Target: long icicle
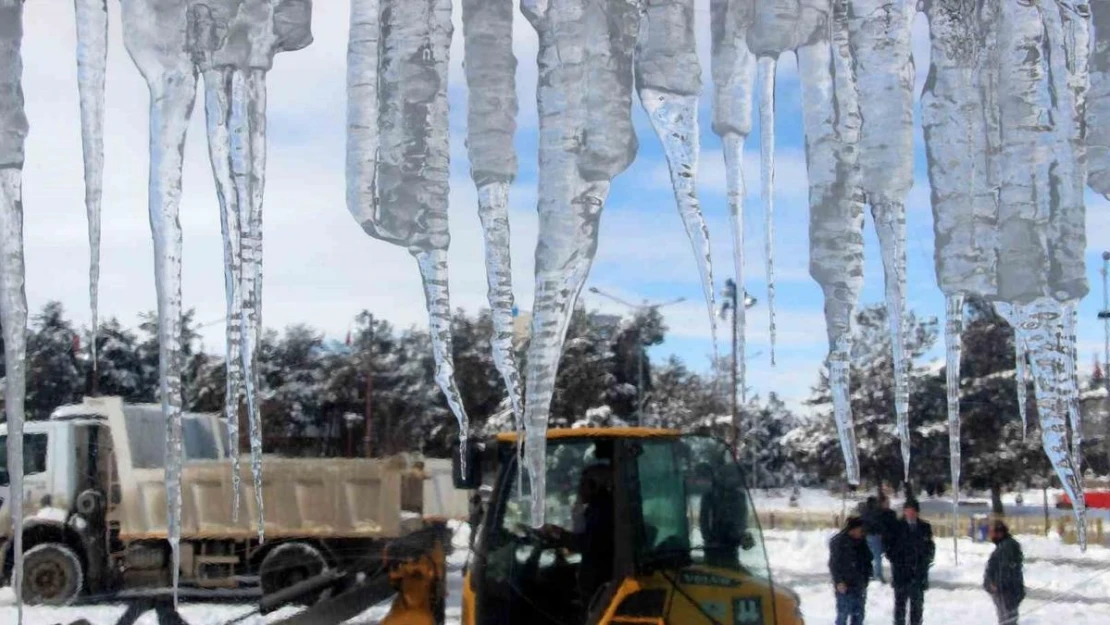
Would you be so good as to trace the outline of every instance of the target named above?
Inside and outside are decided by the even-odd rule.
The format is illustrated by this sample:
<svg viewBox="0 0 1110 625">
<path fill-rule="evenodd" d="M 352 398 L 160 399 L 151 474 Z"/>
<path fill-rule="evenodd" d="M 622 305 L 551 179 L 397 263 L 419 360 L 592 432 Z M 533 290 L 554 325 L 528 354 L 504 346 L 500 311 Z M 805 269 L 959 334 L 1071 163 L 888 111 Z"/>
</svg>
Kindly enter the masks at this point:
<svg viewBox="0 0 1110 625">
<path fill-rule="evenodd" d="M 100 265 L 100 231 L 104 162 L 104 139 L 103 135 L 108 26 L 107 0 L 74 0 L 77 38 L 77 67 L 82 133 L 85 191 L 90 260 L 89 265 L 90 329 L 91 334 L 89 345 L 94 390 L 98 375 L 97 337 L 98 333 L 98 300 Z"/>
<path fill-rule="evenodd" d="M 732 391 L 739 394 L 740 406 L 746 405 L 746 305 L 744 245 L 744 201 L 746 190 L 743 169 L 743 157 L 745 141 L 745 136 L 737 133 L 728 133 L 722 138 L 725 163 L 731 233 L 734 252 L 734 268 L 737 293 L 737 304 L 733 313 L 733 322 L 736 326 L 734 349 L 737 355 L 737 384 L 739 388 Z"/>
<path fill-rule="evenodd" d="M 517 64 L 512 47 L 513 0 L 465 0 L 462 4 L 465 63 L 468 90 L 467 145 L 471 163 L 471 174 L 478 191 L 478 207 L 485 244 L 485 265 L 492 327 L 491 346 L 494 363 L 505 385 L 513 416 L 519 454 L 523 447 L 523 383 L 513 343 L 515 306 L 512 283 L 509 207 L 509 191 L 518 169 L 517 155 L 513 144 L 518 108 L 515 78 Z M 522 483 L 521 474 L 518 470 L 518 483 Z"/>
<path fill-rule="evenodd" d="M 769 320 L 770 359 L 773 367 L 776 363 L 776 324 L 775 301 L 774 260 L 774 213 L 775 143 L 775 75 L 777 63 L 775 57 L 763 56 L 758 59 L 758 80 L 760 124 L 761 170 L 761 198 L 764 209 L 765 259 Z"/>
<path fill-rule="evenodd" d="M 809 273 L 822 288 L 829 349 L 827 359 L 834 418 L 849 484 L 858 484 L 860 480 L 859 458 L 850 394 L 850 380 L 853 320 L 863 282 L 863 201 L 858 148 L 861 121 L 856 84 L 849 47 L 846 0 L 834 2 L 828 38 L 816 39 L 798 49 L 797 55 L 802 94 L 810 204 L 809 239 Z"/>
<path fill-rule="evenodd" d="M 22 624 L 23 611 L 22 594 L 23 561 L 24 481 L 23 448 L 24 409 L 26 392 L 26 347 L 27 305 L 25 289 L 22 188 L 22 170 L 24 162 L 24 146 L 28 130 L 22 87 L 23 64 L 21 55 L 23 8 L 23 0 L 0 0 L 0 64 L 0 191 L 0 326 L 4 339 L 6 436 L 7 468 L 11 496 L 8 510 L 11 526 L 13 562 L 10 579 L 16 601 L 17 621 Z"/>
<path fill-rule="evenodd" d="M 716 354 L 716 333 L 715 298 L 709 234 L 697 194 L 696 185 L 700 150 L 698 104 L 701 91 L 701 70 L 698 60 L 694 30 L 694 0 L 648 0 L 635 57 L 635 75 L 638 94 L 652 126 L 661 142 L 667 159 L 675 202 L 694 253 L 709 317 L 713 349 Z"/>
<path fill-rule="evenodd" d="M 262 436 L 259 392 L 260 378 L 256 363 L 261 338 L 262 216 L 260 171 L 264 170 L 264 143 L 260 145 L 257 135 L 261 128 L 264 137 L 265 84 L 260 71 L 236 69 L 231 72 L 229 132 L 231 151 L 232 178 L 239 204 L 241 266 L 240 295 L 243 301 L 241 316 L 241 355 L 251 452 L 251 470 L 257 516 L 257 533 L 260 541 L 265 539 L 265 524 L 262 473 Z"/>
<path fill-rule="evenodd" d="M 946 383 L 949 436 L 950 468 L 952 484 L 952 506 L 953 518 L 952 523 L 954 558 L 958 564 L 958 537 L 961 465 L 960 373 L 962 346 L 964 294 L 954 294 L 946 296 L 946 316 L 945 333 L 946 355 Z"/>
<path fill-rule="evenodd" d="M 242 396 L 242 312 L 243 304 L 241 290 L 241 226 L 239 197 L 232 177 L 231 134 L 229 130 L 231 119 L 231 68 L 217 68 L 204 71 L 206 116 L 210 158 L 220 206 L 220 217 L 223 242 L 226 312 L 225 340 L 226 344 L 226 374 L 224 416 L 227 426 L 228 453 L 231 459 L 232 495 L 232 521 L 238 523 L 241 500 L 241 485 L 239 439 L 239 409 Z"/>
<path fill-rule="evenodd" d="M 744 208 L 747 190 L 743 164 L 745 143 L 752 130 L 754 93 L 757 63 L 746 41 L 746 33 L 751 21 L 745 2 L 734 0 L 711 0 L 711 73 L 714 86 L 713 131 L 721 138 L 726 172 L 726 184 L 735 281 L 738 305 L 733 313 L 735 343 L 732 347 L 737 355 L 737 388 L 731 391 L 738 396 L 740 405 L 746 404 L 746 315 Z"/>
</svg>

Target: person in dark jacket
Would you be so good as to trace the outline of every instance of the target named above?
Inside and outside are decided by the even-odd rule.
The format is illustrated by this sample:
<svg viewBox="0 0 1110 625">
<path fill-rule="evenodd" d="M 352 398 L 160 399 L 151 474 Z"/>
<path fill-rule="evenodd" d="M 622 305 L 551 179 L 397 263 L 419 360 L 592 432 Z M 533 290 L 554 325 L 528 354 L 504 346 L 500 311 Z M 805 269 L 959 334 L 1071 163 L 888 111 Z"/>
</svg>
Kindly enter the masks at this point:
<svg viewBox="0 0 1110 625">
<path fill-rule="evenodd" d="M 996 519 L 990 526 L 990 540 L 997 546 L 988 561 L 984 578 L 984 587 L 991 596 L 995 604 L 1000 625 L 1018 625 L 1019 607 L 1025 596 L 1023 573 L 1023 554 L 1019 543 L 1014 539 L 1005 523 Z"/>
<path fill-rule="evenodd" d="M 871 553 L 865 541 L 865 530 L 863 520 L 857 516 L 849 517 L 843 530 L 830 541 L 829 569 L 836 592 L 836 625 L 862 625 L 865 617 L 866 597 L 867 588 L 872 572 Z"/>
<path fill-rule="evenodd" d="M 924 593 L 928 586 L 928 575 L 935 556 L 935 546 L 930 524 L 919 518 L 919 507 L 917 501 L 909 498 L 903 506 L 903 518 L 895 523 L 885 538 L 886 552 L 891 564 L 893 589 L 895 598 L 894 625 L 905 625 L 907 603 L 911 625 L 921 625 L 923 619 Z"/>
<path fill-rule="evenodd" d="M 883 567 L 884 537 L 891 533 L 897 521 L 897 516 L 890 508 L 889 498 L 884 495 L 869 497 L 864 507 L 863 519 L 865 526 L 867 544 L 872 552 L 873 578 L 878 580 L 882 583 L 886 583 Z"/>
</svg>

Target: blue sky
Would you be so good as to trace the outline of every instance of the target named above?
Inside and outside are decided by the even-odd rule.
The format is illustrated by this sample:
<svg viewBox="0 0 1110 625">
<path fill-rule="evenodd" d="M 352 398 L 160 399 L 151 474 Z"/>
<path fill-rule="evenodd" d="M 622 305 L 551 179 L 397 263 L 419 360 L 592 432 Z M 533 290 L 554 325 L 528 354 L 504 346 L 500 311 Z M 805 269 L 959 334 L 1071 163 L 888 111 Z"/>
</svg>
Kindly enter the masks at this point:
<svg viewBox="0 0 1110 625">
<path fill-rule="evenodd" d="M 406 252 L 366 236 L 346 211 L 344 196 L 345 64 L 348 2 L 328 0 L 314 6 L 314 44 L 303 51 L 279 55 L 269 76 L 269 146 L 266 196 L 264 319 L 268 327 L 306 321 L 335 337 L 343 337 L 355 312 L 366 307 L 402 326 L 426 323 L 416 267 Z M 71 2 L 46 0 L 26 5 L 25 86 L 31 128 L 25 177 L 28 296 L 33 310 L 49 299 L 60 299 L 78 321 L 87 322 L 87 255 Z M 778 367 L 770 368 L 763 252 L 763 219 L 759 199 L 758 129 L 747 141 L 747 289 L 760 300 L 749 316 L 749 385 L 763 395 L 773 390 L 794 403 L 806 398 L 826 350 L 821 292 L 808 274 L 807 197 L 799 96 L 792 55 L 781 60 L 777 93 L 776 281 L 778 318 Z M 654 355 L 677 354 L 695 368 L 707 369 L 712 346 L 696 265 L 675 207 L 661 147 L 636 101 L 634 106 L 641 148 L 636 162 L 615 181 L 602 221 L 600 248 L 589 284 L 631 300 L 687 298 L 684 303 L 665 309 L 671 335 Z M 109 61 L 101 314 L 134 323 L 136 312 L 155 307 L 149 229 L 146 215 L 147 89 L 122 47 L 117 3 L 108 3 L 112 14 Z M 218 211 L 204 136 L 203 108 L 198 100 L 187 144 L 182 212 L 185 241 L 184 296 L 206 326 L 204 344 L 215 352 L 222 344 L 223 286 Z M 485 303 L 481 237 L 464 143 L 466 90 L 461 64 L 461 22 L 457 11 L 451 75 L 452 203 L 451 275 L 454 304 L 473 310 Z M 515 32 L 521 111 L 516 141 L 522 169 L 511 195 L 515 287 L 520 308 L 531 309 L 536 196 L 535 34 L 518 14 Z M 932 224 L 922 142 L 918 129 L 915 155 L 916 183 L 908 198 L 909 304 L 918 313 L 941 315 L 944 307 L 933 273 Z M 720 144 L 706 122 L 702 124 L 699 191 L 710 230 L 717 287 L 733 274 Z M 1095 351 L 1101 353 L 1102 331 L 1093 319 L 1101 304 L 1100 252 L 1110 247 L 1110 216 L 1105 199 L 1091 197 L 1088 207 L 1089 269 L 1093 292 L 1080 306 L 1080 366 L 1086 371 Z M 864 304 L 883 301 L 883 282 L 877 244 L 868 219 Z M 698 27 L 705 85 L 701 119 L 709 120 L 708 0 L 698 0 Z M 928 43 L 920 16 L 914 33 L 919 90 L 928 66 Z M 586 305 L 619 314 L 620 307 L 587 293 Z"/>
</svg>

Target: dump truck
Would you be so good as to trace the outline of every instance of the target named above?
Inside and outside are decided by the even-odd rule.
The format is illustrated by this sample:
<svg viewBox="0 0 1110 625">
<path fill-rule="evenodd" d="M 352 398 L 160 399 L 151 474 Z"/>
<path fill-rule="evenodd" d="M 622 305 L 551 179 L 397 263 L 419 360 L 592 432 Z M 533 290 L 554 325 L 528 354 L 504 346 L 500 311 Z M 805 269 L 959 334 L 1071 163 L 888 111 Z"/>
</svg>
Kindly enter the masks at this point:
<svg viewBox="0 0 1110 625">
<path fill-rule="evenodd" d="M 235 589 L 270 595 L 306 579 L 350 568 L 355 560 L 365 567 L 365 554 L 380 554 L 384 545 L 406 536 L 438 535 L 445 530 L 442 519 L 430 519 L 423 503 L 427 486 L 421 465 L 404 456 L 381 458 L 288 458 L 264 456 L 262 496 L 265 540 L 258 537 L 258 510 L 249 461 L 241 463 L 241 513 L 233 519 L 232 463 L 226 449 L 226 426 L 217 415 L 188 413 L 183 418 L 184 460 L 181 479 L 182 497 L 180 587 L 197 591 Z M 57 409 L 48 420 L 27 422 L 24 437 L 23 599 L 32 604 L 65 605 L 83 594 L 106 597 L 130 588 L 166 588 L 173 582 L 167 524 L 164 439 L 165 423 L 160 405 L 128 405 L 118 398 L 100 397 Z M 0 425 L 0 555 L 0 579 L 10 584 L 13 565 L 12 520 L 8 503 L 13 496 L 6 469 L 6 428 Z M 437 586 L 433 600 L 442 604 L 444 591 Z"/>
<path fill-rule="evenodd" d="M 804 625 L 798 594 L 774 580 L 763 543 L 759 522 L 732 447 L 712 438 L 650 428 L 584 428 L 548 430 L 543 523 L 532 517 L 530 481 L 518 479 L 522 464 L 516 435 L 504 434 L 456 452 L 453 475 L 457 487 L 475 494 L 469 561 L 462 577 L 461 625 L 501 625 L 507 623 L 563 623 L 569 625 L 701 625 Z M 338 625 L 395 594 L 392 608 L 380 625 L 398 625 L 443 623 L 432 602 L 444 571 L 440 566 L 442 546 L 433 539 L 397 546 L 381 560 L 315 576 L 262 599 L 261 612 L 269 612 L 295 599 L 312 604 L 275 625 Z"/>
</svg>

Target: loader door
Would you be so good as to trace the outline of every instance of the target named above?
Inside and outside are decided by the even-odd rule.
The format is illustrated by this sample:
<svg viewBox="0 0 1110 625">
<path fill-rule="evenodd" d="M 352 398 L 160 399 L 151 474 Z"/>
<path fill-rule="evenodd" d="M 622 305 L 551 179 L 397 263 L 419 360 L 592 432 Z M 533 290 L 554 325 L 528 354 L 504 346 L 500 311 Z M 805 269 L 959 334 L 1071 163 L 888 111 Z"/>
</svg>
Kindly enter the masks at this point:
<svg viewBox="0 0 1110 625">
<path fill-rule="evenodd" d="M 613 575 L 615 520 L 613 493 L 614 462 L 612 440 L 583 438 L 549 441 L 546 471 L 547 498 L 544 530 L 536 530 L 532 526 L 529 509 L 530 488 L 526 479 L 519 497 L 516 491 L 518 465 L 514 453 L 502 454 L 503 468 L 496 484 L 472 576 L 477 591 L 476 624 L 520 623 L 531 625 L 580 625 L 592 598 L 604 592 Z"/>
</svg>

